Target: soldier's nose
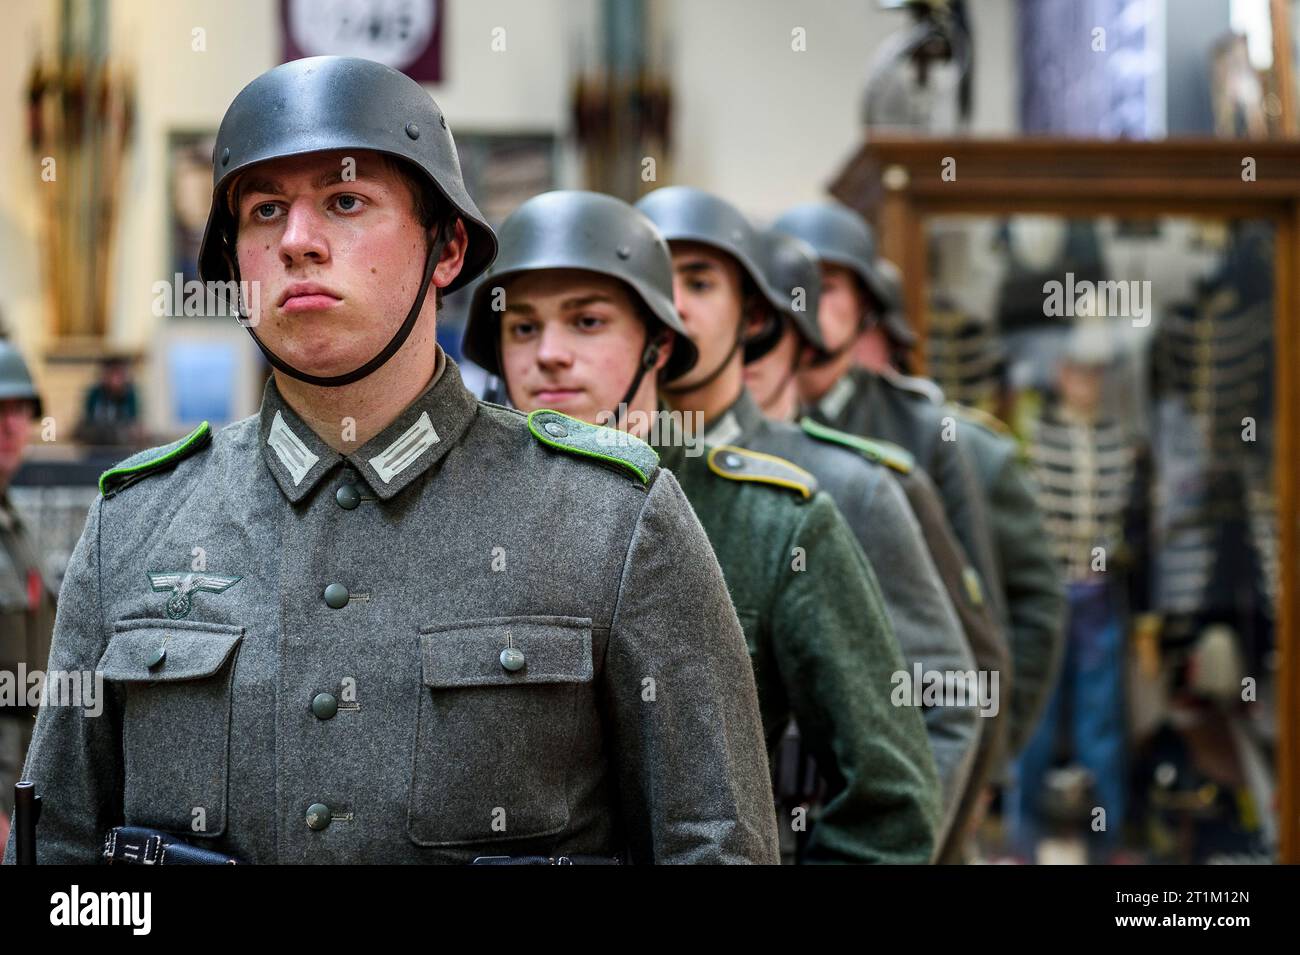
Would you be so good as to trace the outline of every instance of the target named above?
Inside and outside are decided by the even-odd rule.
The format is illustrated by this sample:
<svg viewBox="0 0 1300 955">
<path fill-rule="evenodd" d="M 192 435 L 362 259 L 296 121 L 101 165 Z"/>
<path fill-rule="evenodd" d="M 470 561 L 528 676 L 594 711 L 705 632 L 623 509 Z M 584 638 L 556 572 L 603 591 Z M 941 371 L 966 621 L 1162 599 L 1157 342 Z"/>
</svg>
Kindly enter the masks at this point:
<svg viewBox="0 0 1300 955">
<path fill-rule="evenodd" d="M 324 237 L 319 218 L 308 201 L 302 200 L 291 205 L 286 216 L 285 230 L 281 238 L 280 247 L 281 256 L 287 266 L 307 261 L 323 262 L 329 257 L 329 249 Z"/>
</svg>

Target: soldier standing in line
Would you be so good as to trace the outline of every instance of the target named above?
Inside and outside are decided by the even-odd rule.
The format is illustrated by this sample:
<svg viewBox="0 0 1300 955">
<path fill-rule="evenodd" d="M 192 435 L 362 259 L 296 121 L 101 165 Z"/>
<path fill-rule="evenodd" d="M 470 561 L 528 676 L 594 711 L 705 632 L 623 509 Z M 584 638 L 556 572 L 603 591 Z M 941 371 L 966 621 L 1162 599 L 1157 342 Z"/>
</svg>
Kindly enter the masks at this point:
<svg viewBox="0 0 1300 955">
<path fill-rule="evenodd" d="M 464 347 L 467 355 L 505 379 L 513 403 L 527 410 L 535 433 L 588 446 L 595 454 L 624 437 L 623 432 L 589 426 L 606 420 L 650 436 L 663 465 L 675 473 L 714 545 L 749 645 L 769 746 L 775 746 L 793 715 L 826 781 L 827 798 L 807 845 L 807 861 L 927 863 L 935 850 L 940 798 L 934 763 L 917 708 L 890 704 L 891 678 L 904 667 L 873 572 L 829 496 L 817 492 L 813 475 L 783 459 L 730 446 L 689 445 L 688 416 L 657 408 L 658 379 L 691 375 L 697 353 L 674 308 L 671 261 L 665 242 L 648 218 L 613 197 L 583 192 L 552 192 L 531 199 L 514 212 L 501 227 L 502 256 L 474 295 Z"/>
<path fill-rule="evenodd" d="M 8 495 L 9 484 L 21 465 L 33 419 L 41 416 L 41 400 L 22 356 L 11 343 L 0 338 L 0 672 L 10 674 L 19 696 L 25 696 L 27 682 L 18 680 L 20 664 L 29 672 L 46 667 L 55 615 L 55 598 L 45 579 L 36 547 Z M 0 702 L 0 817 L 12 818 L 14 784 L 18 781 L 34 725 L 35 709 L 26 705 L 27 699 L 15 697 L 11 706 Z"/>
<path fill-rule="evenodd" d="M 905 494 L 950 599 L 958 615 L 979 672 L 999 675 L 998 699 L 1016 698 L 1009 651 L 991 606 L 981 598 L 977 575 L 949 526 L 936 490 L 926 474 L 912 465 L 911 455 L 894 445 L 840 432 L 804 418 L 800 425 L 811 436 L 856 452 L 880 468 L 887 466 Z M 815 317 L 821 280 L 814 251 L 801 240 L 769 229 L 765 235 L 769 244 L 768 266 L 770 283 L 780 292 L 787 307 L 780 317 L 779 341 L 769 352 L 746 361 L 746 385 L 767 416 L 787 423 L 797 416 L 799 405 L 796 376 L 803 365 L 823 351 Z M 962 862 L 972 829 L 979 823 L 987 786 L 1002 763 L 1010 714 L 1008 707 L 998 706 L 994 715 L 982 710 L 980 746 L 951 828 L 939 854 L 939 862 Z M 793 308 L 801 289 L 804 294 L 803 308 Z"/>
<path fill-rule="evenodd" d="M 772 226 L 775 230 L 803 239 L 815 250 L 823 273 L 818 322 L 828 352 L 819 362 L 800 371 L 799 388 L 811 418 L 848 433 L 892 442 L 908 450 L 936 484 L 951 526 L 979 573 L 985 598 L 991 601 L 1001 618 L 1001 588 L 997 578 L 990 527 L 973 465 L 956 438 L 956 426 L 947 413 L 933 404 L 928 393 L 893 375 L 879 374 L 854 366 L 854 350 L 860 337 L 881 318 L 887 294 L 876 266 L 875 242 L 869 227 L 855 212 L 836 202 L 816 202 L 797 206 L 783 213 Z"/>
<path fill-rule="evenodd" d="M 933 381 L 909 376 L 904 380 L 917 386 L 931 389 L 936 402 L 955 414 L 958 439 L 973 460 L 990 519 L 998 578 L 1002 584 L 1010 647 L 1018 681 L 1010 698 L 1011 720 L 1007 755 L 1021 752 L 1046 705 L 1057 677 L 1064 648 L 1065 594 L 1038 502 L 1036 485 L 1020 444 L 1004 422 L 979 409 L 944 401 L 942 392 Z M 901 274 L 886 259 L 877 263 L 884 282 L 886 319 L 864 333 L 864 354 L 873 356 L 868 369 L 886 374 L 907 369 L 908 353 L 917 340 L 903 312 Z"/>
<path fill-rule="evenodd" d="M 740 211 L 719 197 L 690 187 L 672 186 L 653 190 L 636 204 L 667 240 L 673 257 L 675 306 L 695 347 L 705 356 L 696 371 L 661 388 L 673 409 L 704 412 L 706 443 L 731 444 L 784 458 L 811 472 L 841 510 L 876 573 L 909 675 L 918 663 L 924 671 L 970 674 L 976 664 L 961 627 L 903 493 L 891 474 L 911 470 L 905 456 L 889 455 L 893 468 L 863 461 L 859 452 L 841 446 L 829 429 L 768 421 L 744 385 L 744 362 L 757 360 L 782 341 L 778 308 L 789 307 L 792 297 L 768 279 L 768 246 Z M 975 699 L 956 705 L 928 706 L 922 711 L 943 787 L 943 841 L 965 788 L 982 730 Z M 815 323 L 817 290 L 803 300 L 805 323 Z M 750 331 L 757 317 L 760 332 Z"/>
<path fill-rule="evenodd" d="M 187 835 L 205 848 L 251 862 L 338 863 L 397 862 L 775 862 L 779 858 L 762 728 L 745 641 L 709 543 L 674 477 L 633 441 L 595 459 L 575 443 L 538 436 L 520 413 L 477 402 L 435 340 L 437 293 L 465 285 L 493 262 L 497 240 L 466 191 L 447 119 L 417 82 L 379 63 L 350 57 L 316 57 L 283 64 L 253 80 L 229 106 L 214 147 L 214 197 L 199 263 L 204 280 L 256 282 L 262 307 L 243 317 L 274 369 L 258 414 L 213 434 L 205 424 L 177 443 L 133 456 L 105 474 L 65 580 L 50 665 L 102 673 L 109 695 L 98 719 L 74 707 L 42 708 L 25 771 L 43 790 L 40 862 L 94 861 L 109 829 L 123 823 Z"/>
</svg>

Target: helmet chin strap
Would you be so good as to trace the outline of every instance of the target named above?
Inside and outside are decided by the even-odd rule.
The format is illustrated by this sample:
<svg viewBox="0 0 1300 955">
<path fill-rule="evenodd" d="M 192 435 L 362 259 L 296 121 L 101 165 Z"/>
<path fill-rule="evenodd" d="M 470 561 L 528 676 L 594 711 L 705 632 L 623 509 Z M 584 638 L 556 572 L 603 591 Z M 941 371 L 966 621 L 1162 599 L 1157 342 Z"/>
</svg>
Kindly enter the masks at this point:
<svg viewBox="0 0 1300 955">
<path fill-rule="evenodd" d="M 782 394 L 797 375 L 802 365 L 802 358 L 805 347 L 802 338 L 795 331 L 798 342 L 798 346 L 794 352 L 789 368 L 779 381 L 772 393 L 773 398 Z M 782 320 L 789 325 L 793 325 L 793 321 L 787 317 Z"/>
<path fill-rule="evenodd" d="M 681 394 L 695 391 L 710 384 L 723 373 L 739 350 L 743 347 L 745 341 L 744 330 L 745 324 L 744 315 L 738 324 L 735 338 L 729 350 L 714 370 L 698 382 L 672 387 L 663 384 L 660 389 L 669 394 Z"/>
<path fill-rule="evenodd" d="M 813 368 L 821 368 L 833 362 L 853 349 L 862 335 L 873 327 L 877 323 L 870 313 L 864 309 L 856 330 L 845 343 L 834 349 L 820 352 L 809 362 L 808 367 Z"/>
<path fill-rule="evenodd" d="M 647 337 L 636 372 L 631 383 L 620 402 L 609 412 L 614 422 L 618 424 L 618 411 L 620 407 L 628 407 L 633 398 L 639 389 L 647 373 L 654 369 L 662 350 L 668 339 L 668 333 L 662 332 L 657 335 L 652 336 L 647 328 Z"/>
<path fill-rule="evenodd" d="M 349 372 L 334 376 L 319 376 L 310 374 L 296 368 L 272 352 L 256 333 L 251 324 L 246 326 L 248 332 L 269 363 L 277 370 L 293 378 L 311 385 L 326 387 L 339 387 L 353 383 L 366 377 L 385 364 L 403 346 L 414 327 L 422 310 L 433 273 L 445 244 L 440 226 L 437 236 L 426 241 L 425 260 L 422 279 L 413 303 L 402 324 L 382 350 L 366 363 Z M 235 281 L 240 282 L 237 261 L 234 265 Z M 239 314 L 241 318 L 246 318 L 240 303 Z"/>
</svg>

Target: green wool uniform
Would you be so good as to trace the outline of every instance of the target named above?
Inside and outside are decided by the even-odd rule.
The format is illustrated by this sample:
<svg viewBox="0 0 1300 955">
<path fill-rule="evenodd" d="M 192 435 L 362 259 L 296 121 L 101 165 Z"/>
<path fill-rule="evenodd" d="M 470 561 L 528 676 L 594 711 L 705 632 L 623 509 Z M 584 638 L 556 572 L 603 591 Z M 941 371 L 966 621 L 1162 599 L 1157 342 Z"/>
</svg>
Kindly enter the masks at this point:
<svg viewBox="0 0 1300 955">
<path fill-rule="evenodd" d="M 891 679 L 906 666 L 895 639 L 874 573 L 834 504 L 807 473 L 782 460 L 723 445 L 690 457 L 682 441 L 659 446 L 660 464 L 675 474 L 714 546 L 749 648 L 769 750 L 774 749 L 792 716 L 829 789 L 805 854 L 808 861 L 927 863 L 933 856 L 941 809 L 937 773 L 919 710 L 890 703 Z"/>
<path fill-rule="evenodd" d="M 260 413 L 212 434 L 204 427 L 172 447 L 133 458 L 106 474 L 63 583 L 50 666 L 101 673 L 106 684 L 102 715 L 67 706 L 41 709 L 25 770 L 43 795 L 38 857 L 43 863 L 96 861 L 107 829 L 122 824 L 160 828 L 253 863 L 465 863 L 481 856 L 589 856 L 641 862 L 778 862 L 766 749 L 745 641 L 714 553 L 677 482 L 638 441 L 597 458 L 564 430 L 476 400 L 442 352 L 432 383 L 391 424 L 357 450 L 341 455 L 308 427 L 269 381 Z"/>
<path fill-rule="evenodd" d="M 890 620 L 909 673 L 917 663 L 927 670 L 950 672 L 972 670 L 976 665 L 957 613 L 929 553 L 919 525 L 895 477 L 911 471 L 904 454 L 893 457 L 891 465 L 867 459 L 852 437 L 810 424 L 808 428 L 767 419 L 746 390 L 708 426 L 703 437 L 710 443 L 726 443 L 781 457 L 812 473 L 821 488 L 835 501 L 876 574 Z M 943 789 L 942 839 L 953 818 L 973 764 L 984 723 L 975 704 L 958 706 L 926 706 L 922 712 Z"/>
</svg>

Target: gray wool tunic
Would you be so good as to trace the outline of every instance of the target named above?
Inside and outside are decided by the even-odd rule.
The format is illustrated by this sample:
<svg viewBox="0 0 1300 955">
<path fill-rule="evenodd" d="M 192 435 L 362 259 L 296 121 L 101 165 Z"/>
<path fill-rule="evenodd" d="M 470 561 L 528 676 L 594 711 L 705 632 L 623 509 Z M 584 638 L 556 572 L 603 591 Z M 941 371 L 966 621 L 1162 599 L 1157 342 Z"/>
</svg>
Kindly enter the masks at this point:
<svg viewBox="0 0 1300 955">
<path fill-rule="evenodd" d="M 652 465 L 584 458 L 581 442 L 542 442 L 522 414 L 475 400 L 452 361 L 441 356 L 435 381 L 389 427 L 355 452 L 341 456 L 309 429 L 268 382 L 261 411 L 154 469 L 125 461 L 92 508 L 62 588 L 50 668 L 101 671 L 105 683 L 103 713 L 67 706 L 42 707 L 25 769 L 45 801 L 37 839 L 41 863 L 95 861 L 107 829 L 121 823 L 161 828 L 253 863 L 465 863 L 480 855 L 617 855 L 634 862 L 777 863 L 777 839 L 764 738 L 746 645 L 715 555 L 673 475 Z"/>
</svg>

